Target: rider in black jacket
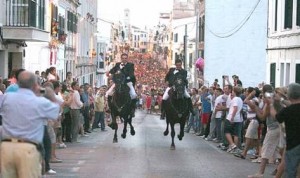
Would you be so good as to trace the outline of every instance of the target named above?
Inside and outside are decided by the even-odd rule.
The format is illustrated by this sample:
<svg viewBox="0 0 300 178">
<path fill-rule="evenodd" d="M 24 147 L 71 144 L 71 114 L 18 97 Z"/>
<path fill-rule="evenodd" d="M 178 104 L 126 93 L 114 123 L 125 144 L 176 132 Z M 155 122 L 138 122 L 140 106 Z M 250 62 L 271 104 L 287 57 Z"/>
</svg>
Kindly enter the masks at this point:
<svg viewBox="0 0 300 178">
<path fill-rule="evenodd" d="M 115 74 L 118 71 L 120 70 L 125 76 L 125 80 L 127 85 L 130 89 L 129 93 L 132 100 L 132 108 L 133 108 L 135 108 L 137 95 L 135 90 L 134 87 L 136 80 L 134 73 L 134 64 L 129 62 L 128 61 L 128 54 L 124 53 L 121 56 L 121 62 L 116 63 L 116 64 L 107 74 L 108 77 L 110 73 L 111 75 Z M 107 94 L 108 96 L 112 96 L 114 89 L 115 85 L 114 84 L 108 89 Z M 134 109 L 133 110 L 133 112 L 132 114 L 134 118 Z"/>
<path fill-rule="evenodd" d="M 165 115 L 165 111 L 164 111 L 166 103 L 166 101 L 169 97 L 168 93 L 171 88 L 174 84 L 174 81 L 177 76 L 181 75 L 183 78 L 186 86 L 185 89 L 184 95 L 188 100 L 189 108 L 191 113 L 194 115 L 194 113 L 191 99 L 189 94 L 187 91 L 188 82 L 187 77 L 187 72 L 186 70 L 182 68 L 182 61 L 178 59 L 176 60 L 175 61 L 175 68 L 170 68 L 168 72 L 165 77 L 165 81 L 167 82 L 169 87 L 167 87 L 163 95 L 162 104 L 162 112 L 161 119 L 164 119 Z"/>
</svg>

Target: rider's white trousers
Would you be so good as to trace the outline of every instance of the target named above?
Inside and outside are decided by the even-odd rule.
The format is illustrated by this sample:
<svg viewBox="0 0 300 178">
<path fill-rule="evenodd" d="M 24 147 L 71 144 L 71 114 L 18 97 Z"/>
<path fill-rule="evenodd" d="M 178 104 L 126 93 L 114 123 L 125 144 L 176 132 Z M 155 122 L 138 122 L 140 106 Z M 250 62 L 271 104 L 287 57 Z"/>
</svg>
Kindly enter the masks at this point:
<svg viewBox="0 0 300 178">
<path fill-rule="evenodd" d="M 137 96 L 137 95 L 133 86 L 133 83 L 132 82 L 128 82 L 127 85 L 130 89 L 129 93 L 131 98 L 131 99 L 135 99 Z M 108 96 L 112 96 L 114 92 L 115 84 L 113 84 L 107 91 L 105 96 L 108 97 Z"/>
<path fill-rule="evenodd" d="M 163 100 L 167 100 L 169 97 L 168 93 L 171 88 L 172 87 L 167 87 L 163 95 L 163 99 L 162 97 Z M 186 98 L 190 98 L 190 94 L 187 92 L 187 88 L 185 87 L 184 95 Z"/>
</svg>

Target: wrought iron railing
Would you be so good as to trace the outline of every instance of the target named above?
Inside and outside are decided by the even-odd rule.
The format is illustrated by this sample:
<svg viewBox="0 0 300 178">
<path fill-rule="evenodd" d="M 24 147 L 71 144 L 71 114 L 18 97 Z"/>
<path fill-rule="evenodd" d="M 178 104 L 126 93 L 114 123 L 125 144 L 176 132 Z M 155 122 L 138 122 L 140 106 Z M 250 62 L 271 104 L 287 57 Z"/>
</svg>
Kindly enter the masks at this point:
<svg viewBox="0 0 300 178">
<path fill-rule="evenodd" d="M 43 30 L 45 30 L 45 0 L 6 0 L 6 26 L 23 27 L 34 27 Z"/>
</svg>

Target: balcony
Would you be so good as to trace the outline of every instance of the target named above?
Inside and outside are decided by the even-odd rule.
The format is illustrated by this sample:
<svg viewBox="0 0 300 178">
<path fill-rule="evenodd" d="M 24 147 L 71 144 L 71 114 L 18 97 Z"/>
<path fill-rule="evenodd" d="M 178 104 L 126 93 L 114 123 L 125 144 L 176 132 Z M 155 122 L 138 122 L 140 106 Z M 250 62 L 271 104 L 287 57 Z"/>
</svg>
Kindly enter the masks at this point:
<svg viewBox="0 0 300 178">
<path fill-rule="evenodd" d="M 42 41 L 46 42 L 49 41 L 49 32 L 45 31 L 45 0 L 6 0 L 6 23 L 3 27 L 3 36 L 4 40 L 11 41 L 9 40 L 18 41 Z"/>
</svg>

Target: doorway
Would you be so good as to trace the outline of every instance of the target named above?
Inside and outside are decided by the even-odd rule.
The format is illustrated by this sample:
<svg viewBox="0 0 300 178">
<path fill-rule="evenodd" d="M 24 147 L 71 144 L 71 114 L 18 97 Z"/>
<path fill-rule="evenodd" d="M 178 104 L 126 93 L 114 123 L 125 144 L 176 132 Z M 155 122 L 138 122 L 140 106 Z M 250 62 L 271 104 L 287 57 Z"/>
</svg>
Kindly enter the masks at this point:
<svg viewBox="0 0 300 178">
<path fill-rule="evenodd" d="M 8 74 L 10 78 L 10 75 L 12 71 L 12 70 L 17 69 L 21 69 L 22 67 L 22 52 L 9 52 L 8 55 Z"/>
</svg>

